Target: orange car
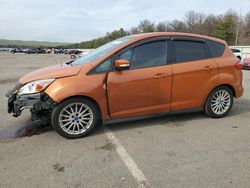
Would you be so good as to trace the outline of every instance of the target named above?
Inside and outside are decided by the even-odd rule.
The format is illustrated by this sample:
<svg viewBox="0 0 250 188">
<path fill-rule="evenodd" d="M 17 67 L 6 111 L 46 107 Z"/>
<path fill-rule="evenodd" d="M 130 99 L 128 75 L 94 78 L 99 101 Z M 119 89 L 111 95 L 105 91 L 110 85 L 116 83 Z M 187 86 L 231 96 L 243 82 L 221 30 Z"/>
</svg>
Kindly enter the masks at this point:
<svg viewBox="0 0 250 188">
<path fill-rule="evenodd" d="M 142 117 L 174 112 L 203 110 L 206 115 L 215 118 L 223 117 L 231 110 L 234 99 L 243 95 L 242 78 L 242 65 L 232 52 L 224 41 L 214 38 L 194 34 L 159 32 L 133 35 L 120 38 L 104 45 L 84 56 L 72 62 L 41 69 L 28 74 L 21 78 L 15 88 L 7 93 L 8 101 L 8 111 L 15 116 L 19 116 L 24 108 L 31 108 L 32 120 L 48 118 L 57 132 L 67 138 L 79 138 L 89 133 L 100 121 L 110 121 L 120 119 L 128 119 L 132 117 Z"/>
</svg>

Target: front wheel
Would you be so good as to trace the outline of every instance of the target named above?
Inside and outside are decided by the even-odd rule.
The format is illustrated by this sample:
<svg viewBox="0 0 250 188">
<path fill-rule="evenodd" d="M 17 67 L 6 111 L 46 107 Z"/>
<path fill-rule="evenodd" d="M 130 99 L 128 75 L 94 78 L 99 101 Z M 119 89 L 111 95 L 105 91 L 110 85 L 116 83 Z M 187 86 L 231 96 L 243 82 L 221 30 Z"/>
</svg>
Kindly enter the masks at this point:
<svg viewBox="0 0 250 188">
<path fill-rule="evenodd" d="M 232 90 L 225 86 L 221 86 L 216 88 L 209 94 L 204 106 L 204 110 L 205 114 L 213 118 L 219 118 L 223 117 L 227 115 L 231 109 L 233 104 L 233 99 L 234 101 Z"/>
<path fill-rule="evenodd" d="M 85 136 L 95 127 L 98 122 L 98 111 L 96 105 L 91 101 L 87 99 L 83 98 L 72 98 L 67 100 L 66 100 L 61 103 L 53 110 L 51 120 L 52 118 L 52 125 L 57 132 L 62 136 L 69 139 L 78 138 Z"/>
</svg>

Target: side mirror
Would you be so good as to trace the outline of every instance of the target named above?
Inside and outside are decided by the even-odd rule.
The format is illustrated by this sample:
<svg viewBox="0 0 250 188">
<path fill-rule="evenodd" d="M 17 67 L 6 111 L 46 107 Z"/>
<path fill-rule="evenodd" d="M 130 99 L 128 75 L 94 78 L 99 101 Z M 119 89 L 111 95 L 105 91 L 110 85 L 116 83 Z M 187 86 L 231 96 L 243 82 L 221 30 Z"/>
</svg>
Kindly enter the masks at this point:
<svg viewBox="0 0 250 188">
<path fill-rule="evenodd" d="M 124 70 L 129 69 L 130 65 L 130 64 L 129 60 L 125 59 L 119 59 L 115 61 L 115 67 L 116 69 L 122 71 L 120 70 Z"/>
</svg>

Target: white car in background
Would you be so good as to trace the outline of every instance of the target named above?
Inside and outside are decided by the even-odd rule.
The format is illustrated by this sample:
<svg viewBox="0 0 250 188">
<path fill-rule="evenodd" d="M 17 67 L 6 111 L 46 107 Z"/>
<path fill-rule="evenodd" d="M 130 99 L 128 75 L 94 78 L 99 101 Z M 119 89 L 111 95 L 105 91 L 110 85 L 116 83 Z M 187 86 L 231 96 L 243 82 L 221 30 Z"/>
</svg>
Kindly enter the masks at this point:
<svg viewBox="0 0 250 188">
<path fill-rule="evenodd" d="M 234 54 L 238 59 L 242 60 L 242 54 L 241 50 L 234 48 L 231 49 Z"/>
</svg>

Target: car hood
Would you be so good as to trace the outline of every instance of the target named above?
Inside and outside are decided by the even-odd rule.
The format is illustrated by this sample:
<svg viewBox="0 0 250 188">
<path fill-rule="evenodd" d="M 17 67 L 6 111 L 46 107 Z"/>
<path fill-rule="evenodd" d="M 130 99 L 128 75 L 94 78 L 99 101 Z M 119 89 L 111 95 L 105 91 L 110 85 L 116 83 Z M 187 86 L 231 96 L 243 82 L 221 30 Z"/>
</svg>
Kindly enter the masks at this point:
<svg viewBox="0 0 250 188">
<path fill-rule="evenodd" d="M 77 75 L 80 72 L 82 65 L 70 66 L 72 65 L 64 64 L 59 64 L 61 65 L 56 65 L 47 67 L 45 68 L 39 69 L 30 73 L 29 73 L 22 77 L 19 81 L 19 83 L 24 84 L 28 83 L 29 82 L 37 80 L 53 78 L 57 78 L 71 76 Z"/>
</svg>

